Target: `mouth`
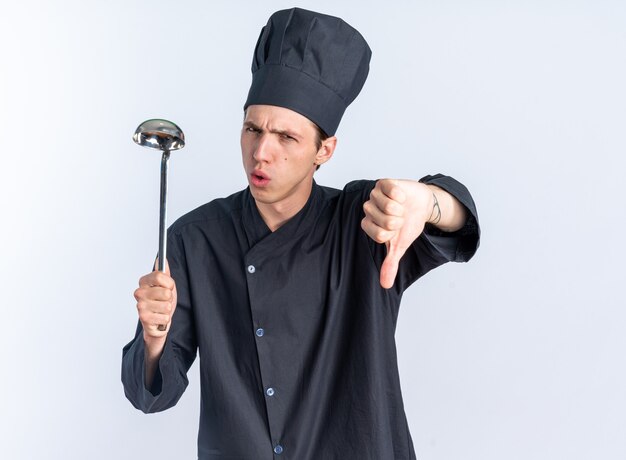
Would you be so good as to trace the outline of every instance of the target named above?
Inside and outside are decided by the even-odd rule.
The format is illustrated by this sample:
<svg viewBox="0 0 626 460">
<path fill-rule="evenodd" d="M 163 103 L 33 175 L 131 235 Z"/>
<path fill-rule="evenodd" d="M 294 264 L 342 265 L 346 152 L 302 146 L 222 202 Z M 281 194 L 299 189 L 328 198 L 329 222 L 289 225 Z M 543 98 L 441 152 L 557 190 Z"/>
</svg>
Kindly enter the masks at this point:
<svg viewBox="0 0 626 460">
<path fill-rule="evenodd" d="M 258 187 L 263 187 L 268 185 L 271 179 L 269 177 L 266 173 L 260 170 L 254 170 L 250 175 L 250 183 L 255 186 Z"/>
</svg>

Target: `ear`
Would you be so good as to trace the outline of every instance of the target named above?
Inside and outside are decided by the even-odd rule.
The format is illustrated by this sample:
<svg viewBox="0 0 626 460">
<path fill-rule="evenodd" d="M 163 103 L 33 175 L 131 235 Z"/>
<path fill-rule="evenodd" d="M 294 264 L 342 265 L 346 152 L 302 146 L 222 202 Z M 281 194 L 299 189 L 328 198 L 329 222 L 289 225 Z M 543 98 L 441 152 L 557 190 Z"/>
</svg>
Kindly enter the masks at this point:
<svg viewBox="0 0 626 460">
<path fill-rule="evenodd" d="M 323 164 L 330 160 L 333 155 L 335 148 L 336 148 L 337 140 L 336 136 L 332 136 L 322 141 L 322 144 L 315 157 L 315 162 L 318 166 Z"/>
</svg>

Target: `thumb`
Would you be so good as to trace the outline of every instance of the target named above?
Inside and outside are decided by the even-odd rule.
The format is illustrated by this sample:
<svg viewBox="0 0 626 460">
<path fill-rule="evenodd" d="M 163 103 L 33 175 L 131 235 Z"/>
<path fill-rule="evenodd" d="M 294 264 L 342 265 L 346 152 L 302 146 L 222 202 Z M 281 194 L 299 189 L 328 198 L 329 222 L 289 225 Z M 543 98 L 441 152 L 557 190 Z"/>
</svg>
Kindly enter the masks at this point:
<svg viewBox="0 0 626 460">
<path fill-rule="evenodd" d="M 393 286 L 398 271 L 398 267 L 400 260 L 406 249 L 399 247 L 394 237 L 388 244 L 388 252 L 381 267 L 380 276 L 380 283 L 383 288 L 388 289 Z"/>
</svg>

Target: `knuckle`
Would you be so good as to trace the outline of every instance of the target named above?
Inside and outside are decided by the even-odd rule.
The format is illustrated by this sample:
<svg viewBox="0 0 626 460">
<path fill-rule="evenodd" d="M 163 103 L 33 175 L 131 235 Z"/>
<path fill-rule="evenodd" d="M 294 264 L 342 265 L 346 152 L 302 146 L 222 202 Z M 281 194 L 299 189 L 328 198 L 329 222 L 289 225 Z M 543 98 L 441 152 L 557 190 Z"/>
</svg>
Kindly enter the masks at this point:
<svg viewBox="0 0 626 460">
<path fill-rule="evenodd" d="M 367 215 L 371 214 L 373 203 L 370 201 L 368 201 L 363 204 L 363 209 L 366 215 Z"/>
<path fill-rule="evenodd" d="M 387 241 L 386 238 L 386 232 L 383 230 L 378 230 L 373 232 L 370 235 L 373 240 L 378 243 L 383 243 Z"/>
<path fill-rule="evenodd" d="M 376 234 L 374 238 L 373 238 L 376 242 L 381 244 L 386 242 L 387 240 L 383 237 L 381 233 L 377 233 L 379 234 Z"/>
<path fill-rule="evenodd" d="M 370 219 L 366 218 L 364 218 L 361 222 L 361 226 L 362 230 L 366 232 L 367 234 L 371 236 L 376 232 L 376 228 L 374 224 L 372 223 Z"/>
</svg>

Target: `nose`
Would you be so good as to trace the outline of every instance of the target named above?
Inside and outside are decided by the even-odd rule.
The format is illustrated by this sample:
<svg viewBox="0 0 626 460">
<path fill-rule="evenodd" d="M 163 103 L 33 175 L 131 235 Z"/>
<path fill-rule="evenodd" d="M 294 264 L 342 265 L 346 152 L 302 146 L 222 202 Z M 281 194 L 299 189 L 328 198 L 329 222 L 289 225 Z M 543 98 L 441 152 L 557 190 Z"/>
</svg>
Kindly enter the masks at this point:
<svg viewBox="0 0 626 460">
<path fill-rule="evenodd" d="M 266 133 L 262 133 L 258 138 L 254 148 L 253 157 L 257 162 L 269 162 L 271 159 L 271 144 L 270 137 Z"/>
</svg>

